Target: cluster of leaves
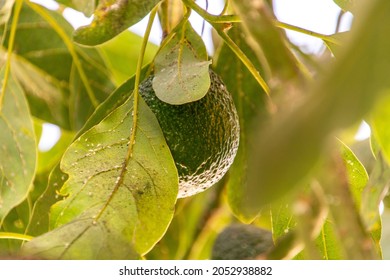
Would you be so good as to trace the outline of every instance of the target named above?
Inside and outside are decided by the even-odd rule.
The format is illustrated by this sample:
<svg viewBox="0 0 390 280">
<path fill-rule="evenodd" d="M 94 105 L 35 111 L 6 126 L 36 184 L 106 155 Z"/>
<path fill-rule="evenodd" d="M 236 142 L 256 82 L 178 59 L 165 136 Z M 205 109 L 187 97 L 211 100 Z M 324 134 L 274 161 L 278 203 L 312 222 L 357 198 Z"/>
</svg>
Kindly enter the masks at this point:
<svg viewBox="0 0 390 280">
<path fill-rule="evenodd" d="M 390 33 L 390 2 L 386 0 L 356 1 L 335 1 L 342 9 L 354 13 L 354 23 L 350 32 L 322 35 L 277 21 L 273 14 L 272 1 L 258 0 L 230 0 L 220 15 L 211 15 L 191 0 L 137 1 L 58 0 L 60 9 L 54 11 L 26 0 L 6 0 L 0 10 L 0 129 L 0 254 L 27 258 L 76 259 L 206 259 L 211 257 L 211 248 L 218 232 L 232 222 L 250 223 L 272 230 L 275 247 L 265 256 L 272 259 L 300 258 L 341 259 L 377 259 L 382 257 L 380 243 L 382 228 L 378 206 L 388 192 L 390 149 L 388 97 L 390 54 L 390 40 L 382 35 Z M 209 191 L 177 201 L 178 181 L 177 170 L 156 118 L 138 94 L 139 83 L 153 70 L 157 97 L 170 104 L 182 104 L 201 99 L 206 93 L 210 84 L 208 69 L 211 63 L 201 38 L 193 29 L 188 19 L 192 10 L 201 15 L 214 28 L 216 49 L 211 67 L 222 77 L 233 96 L 240 119 L 241 135 L 239 151 L 228 175 Z M 321 58 L 303 53 L 287 39 L 281 27 L 320 37 L 328 47 Z M 45 123 L 56 124 L 61 130 L 60 140 L 48 151 L 38 150 L 38 143 Z M 74 30 L 60 13 L 67 6 L 94 17 L 90 25 Z M 158 13 L 164 37 L 160 47 L 147 43 L 153 18 Z M 363 118 L 371 125 L 371 141 L 357 142 L 351 136 Z M 149 14 L 150 18 L 144 39 L 126 30 Z"/>
</svg>

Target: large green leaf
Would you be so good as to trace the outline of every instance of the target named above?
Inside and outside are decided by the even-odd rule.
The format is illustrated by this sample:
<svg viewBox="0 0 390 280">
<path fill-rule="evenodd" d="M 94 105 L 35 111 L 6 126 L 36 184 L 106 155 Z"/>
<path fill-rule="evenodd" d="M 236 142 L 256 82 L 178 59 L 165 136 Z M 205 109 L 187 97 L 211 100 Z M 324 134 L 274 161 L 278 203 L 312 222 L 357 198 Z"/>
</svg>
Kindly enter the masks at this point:
<svg viewBox="0 0 390 280">
<path fill-rule="evenodd" d="M 90 25 L 78 28 L 74 33 L 74 41 L 80 44 L 92 46 L 93 45 L 97 45 L 105 42 L 111 39 L 131 26 L 139 21 L 149 13 L 161 0 L 148 0 L 144 1 L 132 0 L 125 1 L 121 0 L 101 0 L 98 5 L 94 13 L 94 19 Z"/>
<path fill-rule="evenodd" d="M 52 205 L 59 200 L 58 193 L 61 188 L 68 177 L 65 173 L 61 171 L 58 164 L 51 172 L 48 180 L 47 187 L 45 191 L 35 204 L 29 228 L 28 233 L 35 236 L 43 233 L 49 229 L 49 210 Z M 135 76 L 133 76 L 114 91 L 94 112 L 85 124 L 82 129 L 79 130 L 75 138 L 77 138 L 94 126 L 100 123 L 105 117 L 123 104 L 130 96 L 134 88 Z M 148 65 L 141 71 L 141 81 L 150 70 L 150 65 Z"/>
<path fill-rule="evenodd" d="M 268 126 L 256 126 L 257 132 L 254 138 L 258 144 L 252 152 L 249 167 L 249 193 L 248 197 L 252 198 L 253 206 L 258 208 L 276 198 L 282 196 L 307 179 L 325 148 L 330 136 L 336 131 L 361 121 L 362 117 L 370 110 L 377 99 L 385 93 L 390 84 L 388 76 L 390 61 L 390 40 L 381 34 L 390 33 L 390 19 L 385 11 L 390 10 L 390 2 L 378 0 L 367 2 L 365 13 L 356 18 L 348 47 L 343 51 L 343 55 L 328 69 L 327 74 L 310 89 L 310 94 L 298 105 L 288 112 L 282 110 Z"/>
<path fill-rule="evenodd" d="M 155 76 L 153 80 L 153 88 L 158 98 L 167 103 L 175 105 L 179 105 L 195 101 L 201 99 L 207 92 L 210 86 L 209 66 L 212 62 L 207 60 L 208 58 L 205 46 L 202 39 L 195 31 L 189 23 L 186 23 L 159 51 L 155 59 Z"/>
<path fill-rule="evenodd" d="M 36 142 L 33 125 L 24 93 L 11 74 L 5 82 L 5 69 L 1 66 L 0 73 L 0 84 L 3 88 L 3 83 L 6 83 L 5 91 L 0 91 L 0 129 L 1 133 L 0 138 L 0 224 L 11 209 L 23 201 L 27 196 L 30 190 L 35 173 L 37 156 Z"/>
<path fill-rule="evenodd" d="M 25 247 L 25 253 L 53 258 L 80 259 L 113 259 L 134 258 L 138 254 L 144 254 L 149 251 L 164 233 L 172 217 L 178 190 L 178 175 L 172 158 L 156 118 L 143 101 L 139 100 L 138 122 L 133 149 L 129 155 L 129 140 L 133 119 L 133 100 L 132 98 L 106 117 L 103 121 L 86 132 L 72 144 L 64 156 L 60 167 L 69 174 L 69 178 L 60 191 L 65 199 L 53 205 L 50 219 L 53 230 L 29 242 Z"/>
<path fill-rule="evenodd" d="M 225 43 L 218 52 L 215 69 L 224 81 L 228 90 L 233 96 L 239 117 L 240 123 L 240 145 L 235 159 L 229 171 L 229 181 L 227 187 L 227 191 L 229 204 L 234 214 L 242 221 L 247 222 L 252 221 L 259 212 L 256 208 L 254 212 L 247 208 L 244 187 L 247 183 L 248 154 L 252 148 L 248 141 L 253 133 L 252 125 L 260 114 L 265 115 L 265 95 L 261 87 L 244 65 Z M 245 40 L 245 35 L 240 25 L 235 25 L 230 29 L 228 34 L 234 41 L 245 53 L 252 62 L 258 69 L 262 68 L 252 50 L 247 44 Z"/>
</svg>

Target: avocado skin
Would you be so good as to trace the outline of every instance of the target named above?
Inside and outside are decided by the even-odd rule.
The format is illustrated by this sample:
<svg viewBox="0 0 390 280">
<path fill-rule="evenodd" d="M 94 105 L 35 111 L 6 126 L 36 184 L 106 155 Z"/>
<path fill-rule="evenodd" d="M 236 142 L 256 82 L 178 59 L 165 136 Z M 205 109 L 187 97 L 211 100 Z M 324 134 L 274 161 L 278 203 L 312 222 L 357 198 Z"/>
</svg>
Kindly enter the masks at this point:
<svg viewBox="0 0 390 280">
<path fill-rule="evenodd" d="M 224 229 L 217 237 L 212 249 L 212 259 L 217 260 L 244 260 L 253 259 L 269 251 L 274 245 L 271 232 L 267 230 L 256 227 L 257 226 L 242 224 L 232 224 Z"/>
<path fill-rule="evenodd" d="M 232 98 L 226 87 L 217 74 L 210 70 L 211 86 L 205 96 L 200 100 L 180 105 L 171 105 L 160 100 L 156 95 L 152 86 L 153 74 L 140 84 L 139 93 L 157 118 L 173 157 L 175 161 L 179 176 L 179 191 L 178 198 L 190 196 L 207 189 L 221 179 L 233 162 L 239 143 L 239 126 L 238 115 Z"/>
</svg>

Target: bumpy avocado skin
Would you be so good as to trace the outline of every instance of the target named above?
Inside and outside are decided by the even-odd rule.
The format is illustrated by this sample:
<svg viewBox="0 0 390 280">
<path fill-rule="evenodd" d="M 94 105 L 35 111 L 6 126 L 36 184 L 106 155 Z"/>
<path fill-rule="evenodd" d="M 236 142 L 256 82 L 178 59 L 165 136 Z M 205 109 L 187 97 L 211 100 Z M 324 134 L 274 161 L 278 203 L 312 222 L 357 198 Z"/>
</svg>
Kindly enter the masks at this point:
<svg viewBox="0 0 390 280">
<path fill-rule="evenodd" d="M 217 260 L 242 260 L 253 259 L 269 251 L 274 245 L 271 232 L 252 225 L 240 224 L 232 224 L 224 229 L 218 236 L 213 246 L 212 253 L 212 259 Z"/>
<path fill-rule="evenodd" d="M 211 85 L 207 94 L 201 100 L 181 105 L 173 105 L 163 102 L 156 96 L 152 86 L 153 75 L 140 84 L 139 93 L 156 116 L 158 120 L 177 167 L 179 176 L 179 191 L 178 198 L 190 196 L 205 190 L 222 178 L 234 160 L 239 144 L 239 124 L 237 112 L 232 98 L 226 87 L 217 74 L 210 70 Z"/>
</svg>

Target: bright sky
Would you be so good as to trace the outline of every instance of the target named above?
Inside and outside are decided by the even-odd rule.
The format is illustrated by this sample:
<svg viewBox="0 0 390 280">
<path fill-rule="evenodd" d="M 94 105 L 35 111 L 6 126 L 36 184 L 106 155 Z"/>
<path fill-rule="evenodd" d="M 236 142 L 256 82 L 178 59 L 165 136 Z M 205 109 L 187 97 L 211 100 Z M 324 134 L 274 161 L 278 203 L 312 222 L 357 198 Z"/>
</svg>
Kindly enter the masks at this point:
<svg viewBox="0 0 390 280">
<path fill-rule="evenodd" d="M 274 0 L 276 17 L 281 21 L 320 33 L 326 34 L 330 34 L 334 33 L 337 20 L 340 10 L 333 0 Z M 322 41 L 318 39 L 292 31 L 287 31 L 287 34 L 293 42 L 299 45 L 304 51 L 314 53 L 320 52 L 323 47 Z M 45 125 L 43 128 L 43 136 L 39 144 L 40 150 L 48 150 L 58 141 L 59 135 L 59 129 L 52 125 Z M 80 26 L 89 24 L 92 18 L 86 18 L 83 14 L 71 9 L 65 9 L 64 13 L 64 17 L 76 28 Z M 222 0 L 209 0 L 209 4 L 208 11 L 213 14 L 218 14 L 222 10 L 224 1 Z M 209 53 L 213 53 L 213 47 L 211 43 L 211 27 L 206 23 L 203 35 L 204 40 Z M 203 20 L 195 13 L 192 14 L 190 19 L 197 33 L 201 33 Z M 161 30 L 158 24 L 154 24 L 151 35 L 151 41 L 157 44 L 161 41 Z M 143 35 L 147 22 L 146 18 L 129 29 L 140 35 Z M 33 0 L 33 2 L 40 3 L 51 9 L 55 9 L 59 6 L 55 1 L 49 0 Z M 347 14 L 343 19 L 341 30 L 348 30 L 353 16 Z M 205 8 L 206 0 L 196 2 L 201 6 Z"/>
</svg>

